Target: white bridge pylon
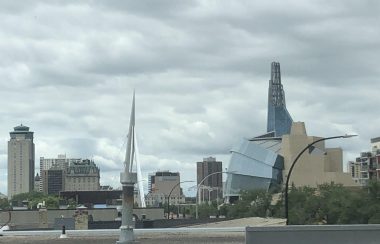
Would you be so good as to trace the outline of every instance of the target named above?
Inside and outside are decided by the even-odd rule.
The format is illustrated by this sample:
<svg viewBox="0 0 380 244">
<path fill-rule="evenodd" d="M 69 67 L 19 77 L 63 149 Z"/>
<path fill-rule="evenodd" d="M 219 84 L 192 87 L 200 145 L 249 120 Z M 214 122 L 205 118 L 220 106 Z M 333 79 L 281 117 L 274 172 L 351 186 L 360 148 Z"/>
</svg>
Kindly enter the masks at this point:
<svg viewBox="0 0 380 244">
<path fill-rule="evenodd" d="M 128 172 L 132 172 L 133 166 L 135 163 L 136 167 L 137 175 L 138 193 L 140 200 L 140 206 L 138 207 L 146 208 L 145 197 L 143 186 L 143 181 L 142 177 L 140 160 L 136 134 L 135 125 L 135 91 L 133 94 L 132 108 L 131 110 L 130 125 L 128 137 L 127 153 L 126 156 L 125 167 L 130 171 Z"/>
<path fill-rule="evenodd" d="M 135 155 L 134 159 L 136 164 L 137 173 L 137 177 L 138 183 L 137 181 L 138 187 L 138 191 L 140 199 L 141 205 L 140 207 L 145 208 L 146 208 L 145 197 L 143 186 L 143 182 L 141 169 L 140 162 L 139 151 L 138 147 L 137 140 L 136 132 L 134 132 L 134 137 L 135 135 L 134 141 Z"/>
</svg>

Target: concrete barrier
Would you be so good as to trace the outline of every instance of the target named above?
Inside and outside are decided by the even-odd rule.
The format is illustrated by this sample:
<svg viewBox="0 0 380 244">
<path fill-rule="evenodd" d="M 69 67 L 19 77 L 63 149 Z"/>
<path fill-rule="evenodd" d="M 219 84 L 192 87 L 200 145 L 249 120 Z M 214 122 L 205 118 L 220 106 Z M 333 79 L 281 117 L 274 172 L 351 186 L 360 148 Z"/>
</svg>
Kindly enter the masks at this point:
<svg viewBox="0 0 380 244">
<path fill-rule="evenodd" d="M 270 244 L 292 244 L 296 243 L 319 244 L 321 243 L 326 244 L 358 244 L 356 243 L 376 244 L 380 243 L 380 225 L 376 224 L 377 225 L 315 225 L 293 226 L 259 227 L 246 227 L 246 243 L 249 244 L 263 243 Z"/>
</svg>

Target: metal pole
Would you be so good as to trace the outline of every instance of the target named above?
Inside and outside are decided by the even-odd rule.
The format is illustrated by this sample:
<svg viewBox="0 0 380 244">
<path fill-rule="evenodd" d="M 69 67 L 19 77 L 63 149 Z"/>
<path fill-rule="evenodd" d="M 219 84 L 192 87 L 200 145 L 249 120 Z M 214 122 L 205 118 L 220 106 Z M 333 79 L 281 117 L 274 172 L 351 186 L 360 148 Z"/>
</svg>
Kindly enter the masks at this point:
<svg viewBox="0 0 380 244">
<path fill-rule="evenodd" d="M 197 187 L 197 191 L 196 206 L 196 218 L 197 220 L 199 216 L 198 215 L 198 203 L 199 189 L 201 185 L 205 180 L 206 179 L 211 176 L 216 174 L 227 173 L 232 173 L 236 171 L 227 172 L 223 171 L 217 171 L 219 172 L 215 172 L 208 175 L 203 178 L 200 182 Z M 202 194 L 203 196 L 203 193 Z"/>
<path fill-rule="evenodd" d="M 286 181 L 285 188 L 285 211 L 286 225 L 290 224 L 289 223 L 288 208 L 288 187 L 291 174 L 296 163 L 300 157 L 304 152 L 310 148 L 315 144 L 321 141 L 340 138 L 348 138 L 353 137 L 358 135 L 345 135 L 343 136 L 336 136 L 332 137 L 322 138 L 311 143 L 306 146 L 297 156 L 294 160 L 289 170 Z"/>
<path fill-rule="evenodd" d="M 170 197 L 173 191 L 176 187 L 182 183 L 195 182 L 193 181 L 183 181 L 181 182 L 180 182 L 173 186 L 173 187 L 170 192 L 168 196 L 167 205 L 168 205 L 167 208 L 167 212 L 168 214 L 167 219 L 169 219 L 169 215 L 170 207 L 169 209 L 170 203 Z"/>
</svg>

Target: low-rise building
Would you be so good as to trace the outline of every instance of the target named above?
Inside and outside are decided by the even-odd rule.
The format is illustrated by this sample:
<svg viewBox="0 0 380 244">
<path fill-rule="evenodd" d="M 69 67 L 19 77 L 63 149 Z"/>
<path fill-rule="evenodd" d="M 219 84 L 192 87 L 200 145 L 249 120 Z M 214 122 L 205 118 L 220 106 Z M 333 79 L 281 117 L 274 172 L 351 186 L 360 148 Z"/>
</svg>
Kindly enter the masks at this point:
<svg viewBox="0 0 380 244">
<path fill-rule="evenodd" d="M 333 182 L 348 187 L 354 187 L 359 185 L 354 181 L 353 181 L 349 174 L 343 171 L 343 152 L 341 148 L 327 148 L 324 140 L 314 145 L 313 150 L 310 150 L 302 155 L 295 166 L 289 182 L 292 183 L 296 186 L 308 186 L 315 187 L 320 184 Z M 309 136 L 307 135 L 305 125 L 303 122 L 294 122 L 292 125 L 290 134 L 282 136 L 282 144 L 280 153 L 284 158 L 284 162 L 283 179 L 286 179 L 291 166 L 298 153 L 307 145 L 321 138 L 322 137 Z"/>
<path fill-rule="evenodd" d="M 74 162 L 70 163 L 69 167 L 67 168 L 64 182 L 65 187 L 64 188 L 65 191 L 96 191 L 100 190 L 100 173 L 99 169 L 93 161 L 88 159 L 84 159 L 79 162 Z"/>
<path fill-rule="evenodd" d="M 380 180 L 380 137 L 371 139 L 371 151 L 365 152 L 361 152 L 359 157 L 357 157 L 355 161 L 348 161 L 348 167 L 349 171 L 353 180 L 362 186 L 366 186 L 370 180 Z"/>
<path fill-rule="evenodd" d="M 40 184 L 39 191 L 45 191 L 42 189 L 46 189 L 48 188 L 47 183 L 44 183 L 44 177 L 42 177 L 43 173 L 44 170 L 51 170 L 49 169 L 53 168 L 56 170 L 60 169 L 66 171 L 70 164 L 76 162 L 81 162 L 81 159 L 77 158 L 68 158 L 67 159 L 66 154 L 60 154 L 55 158 L 50 158 L 40 157 L 40 173 L 41 179 Z"/>
</svg>

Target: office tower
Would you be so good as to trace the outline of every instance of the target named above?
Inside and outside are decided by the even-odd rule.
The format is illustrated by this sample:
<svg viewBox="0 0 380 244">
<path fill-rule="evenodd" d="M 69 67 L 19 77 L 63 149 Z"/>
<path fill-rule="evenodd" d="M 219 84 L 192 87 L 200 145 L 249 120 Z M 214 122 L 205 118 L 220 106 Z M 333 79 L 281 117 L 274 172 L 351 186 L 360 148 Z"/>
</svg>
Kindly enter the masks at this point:
<svg viewBox="0 0 380 244">
<path fill-rule="evenodd" d="M 267 131 L 268 133 L 273 132 L 275 137 L 280 137 L 285 134 L 289 134 L 292 123 L 292 119 L 286 107 L 285 96 L 283 86 L 281 82 L 280 63 L 276 62 L 272 62 L 271 67 L 271 78 L 269 82 L 268 97 L 268 102 Z"/>
<path fill-rule="evenodd" d="M 184 203 L 185 199 L 179 184 L 180 182 L 180 172 L 160 171 L 149 175 L 149 189 L 150 191 L 146 198 L 146 204 L 152 206 L 157 206 L 161 205 L 167 201 L 167 198 L 171 191 L 170 200 L 169 198 L 170 204 Z"/>
<path fill-rule="evenodd" d="M 82 160 L 79 158 L 68 158 L 67 159 L 66 154 L 60 154 L 56 157 L 58 158 L 48 158 L 40 157 L 40 171 L 49 169 L 53 166 L 57 168 L 64 169 L 68 167 L 72 162 L 79 162 Z"/>
<path fill-rule="evenodd" d="M 155 177 L 155 173 L 149 173 L 148 176 L 148 193 L 152 193 L 152 184 L 154 184 Z"/>
<path fill-rule="evenodd" d="M 215 200 L 218 201 L 222 198 L 223 187 L 222 182 L 222 161 L 216 161 L 216 158 L 212 157 L 207 157 L 209 158 L 204 158 L 202 162 L 197 162 L 197 185 L 199 185 L 203 179 L 204 180 L 200 186 L 199 189 L 198 195 L 200 202 L 207 202 Z"/>
<path fill-rule="evenodd" d="M 59 168 L 55 168 L 54 166 L 47 170 L 42 170 L 42 174 L 41 176 L 43 183 L 43 190 L 42 188 L 43 193 L 48 194 L 53 194 L 57 195 L 62 191 L 64 190 L 65 170 Z"/>
<path fill-rule="evenodd" d="M 88 159 L 84 159 L 79 162 L 72 162 L 69 166 L 66 171 L 64 182 L 64 191 L 96 191 L 100 189 L 100 170 L 93 161 Z"/>
<path fill-rule="evenodd" d="M 10 139 L 8 142 L 8 198 L 11 199 L 14 195 L 33 191 L 34 187 L 34 168 L 35 164 L 34 160 L 35 152 L 35 148 L 33 140 L 33 132 L 29 131 L 29 127 L 22 125 L 14 127 L 14 131 L 10 132 Z"/>
</svg>

